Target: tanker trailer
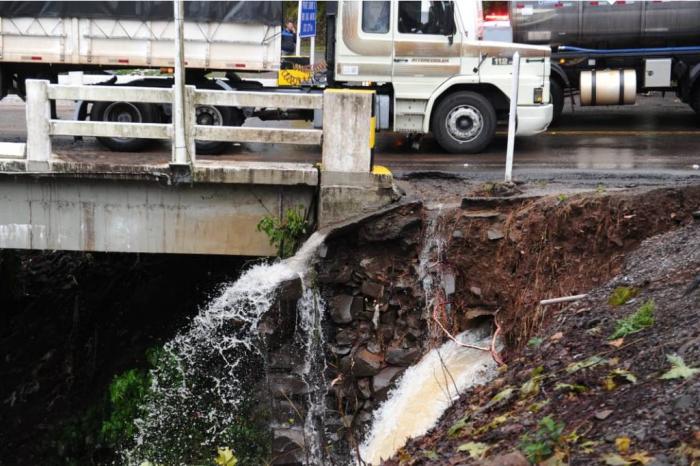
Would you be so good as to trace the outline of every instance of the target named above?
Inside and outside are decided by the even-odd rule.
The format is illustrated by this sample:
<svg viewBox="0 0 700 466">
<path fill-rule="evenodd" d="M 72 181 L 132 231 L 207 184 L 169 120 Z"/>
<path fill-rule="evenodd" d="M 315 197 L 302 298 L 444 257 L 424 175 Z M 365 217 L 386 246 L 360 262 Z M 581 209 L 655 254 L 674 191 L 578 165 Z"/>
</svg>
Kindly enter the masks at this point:
<svg viewBox="0 0 700 466">
<path fill-rule="evenodd" d="M 638 93 L 653 91 L 673 92 L 700 115 L 700 1 L 560 1 L 543 0 L 509 2 L 509 14 L 514 42 L 534 44 L 549 44 L 552 50 L 550 85 L 555 121 L 561 113 L 567 96 L 579 95 L 581 106 L 620 105 L 634 104 Z"/>
</svg>

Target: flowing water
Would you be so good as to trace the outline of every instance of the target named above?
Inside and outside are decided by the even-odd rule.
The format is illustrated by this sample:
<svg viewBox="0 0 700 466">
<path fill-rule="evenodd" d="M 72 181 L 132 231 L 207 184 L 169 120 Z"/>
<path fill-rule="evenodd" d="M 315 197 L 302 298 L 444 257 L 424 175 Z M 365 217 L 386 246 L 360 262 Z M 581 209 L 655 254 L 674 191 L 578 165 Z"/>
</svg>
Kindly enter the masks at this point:
<svg viewBox="0 0 700 466">
<path fill-rule="evenodd" d="M 370 432 L 360 449 L 361 458 L 369 464 L 378 465 L 382 459 L 388 459 L 411 438 L 423 435 L 434 426 L 444 412 L 459 396 L 465 389 L 488 381 L 495 375 L 497 366 L 490 353 L 460 346 L 451 340 L 443 345 L 428 352 L 417 364 L 407 369 L 395 387 L 390 393 L 386 402 L 375 412 Z M 490 345 L 490 326 L 464 332 L 456 337 L 460 342 L 484 346 Z"/>
<path fill-rule="evenodd" d="M 325 236 L 315 232 L 294 257 L 276 263 L 254 265 L 234 283 L 228 286 L 195 317 L 189 327 L 166 344 L 158 367 L 151 372 L 152 379 L 151 392 L 144 407 L 145 414 L 137 422 L 136 448 L 124 454 L 130 464 L 140 464 L 143 460 L 171 464 L 190 464 L 198 459 L 192 456 L 192 444 L 207 447 L 235 446 L 226 443 L 231 437 L 231 428 L 238 423 L 245 403 L 258 402 L 254 387 L 264 376 L 264 356 L 260 348 L 258 325 L 265 314 L 276 301 L 278 289 L 284 282 L 301 278 L 303 283 L 310 262 Z M 320 329 L 323 305 L 312 290 L 305 289 L 298 306 L 302 345 L 308 356 L 303 376 L 310 389 L 311 397 L 322 398 L 324 382 L 313 374 L 322 373 L 326 361 L 314 355 L 322 354 L 323 341 Z M 314 408 L 305 427 L 306 440 L 310 447 L 310 455 L 320 454 L 321 445 L 318 424 L 320 408 Z M 317 462 L 310 456 L 309 463 Z"/>
</svg>

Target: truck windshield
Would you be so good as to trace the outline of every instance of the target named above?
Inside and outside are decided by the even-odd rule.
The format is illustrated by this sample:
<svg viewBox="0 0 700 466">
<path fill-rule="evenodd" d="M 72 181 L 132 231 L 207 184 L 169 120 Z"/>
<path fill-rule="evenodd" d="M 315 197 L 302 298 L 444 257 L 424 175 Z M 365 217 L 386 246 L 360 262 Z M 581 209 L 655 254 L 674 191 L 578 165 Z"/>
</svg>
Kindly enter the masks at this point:
<svg viewBox="0 0 700 466">
<path fill-rule="evenodd" d="M 376 1 L 370 1 L 364 0 L 362 7 L 362 31 L 368 33 L 386 33 L 389 31 L 390 21 L 390 0 Z"/>
<path fill-rule="evenodd" d="M 448 18 L 446 1 L 399 1 L 398 30 L 400 33 L 423 34 L 438 34 L 443 35 L 448 34 L 451 29 L 448 23 L 453 18 Z"/>
</svg>

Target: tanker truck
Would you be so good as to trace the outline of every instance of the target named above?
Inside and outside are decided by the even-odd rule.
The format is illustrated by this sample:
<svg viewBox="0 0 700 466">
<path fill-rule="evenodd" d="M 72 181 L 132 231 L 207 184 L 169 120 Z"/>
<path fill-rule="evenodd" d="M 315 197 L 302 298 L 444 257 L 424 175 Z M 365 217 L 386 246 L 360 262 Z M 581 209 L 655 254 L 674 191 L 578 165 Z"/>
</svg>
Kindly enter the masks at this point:
<svg viewBox="0 0 700 466">
<path fill-rule="evenodd" d="M 202 88 L 231 91 L 254 90 L 272 92 L 322 92 L 325 86 L 376 90 L 375 109 L 378 128 L 414 134 L 433 133 L 439 144 L 449 152 L 480 152 L 493 140 L 497 125 L 508 118 L 514 52 L 521 56 L 517 110 L 517 135 L 526 136 L 545 131 L 553 115 L 549 92 L 550 48 L 545 46 L 482 41 L 480 28 L 481 6 L 480 2 L 371 0 L 343 0 L 327 4 L 326 70 L 323 79 L 292 83 L 296 69 L 284 70 L 280 39 L 282 19 L 281 2 L 185 2 L 185 54 L 187 83 Z M 172 2 L 26 2 L 0 1 L 0 98 L 9 92 L 23 95 L 25 79 L 38 78 L 56 80 L 56 74 L 71 71 L 99 72 L 124 68 L 165 68 L 173 66 L 173 39 Z M 79 102 L 75 118 L 99 121 L 143 122 L 167 122 L 170 118 L 170 105 L 119 102 Z M 210 105 L 196 107 L 197 124 L 231 126 L 244 124 L 247 118 L 320 120 L 308 110 L 290 111 Z M 131 138 L 99 138 L 110 150 L 139 151 L 148 141 Z M 148 87 L 172 87 L 171 78 L 143 78 L 123 85 L 108 75 L 100 84 Z M 285 86 L 262 87 L 261 81 L 242 77 L 242 72 L 278 72 Z M 198 153 L 217 153 L 223 151 L 224 143 L 197 141 Z"/>
<path fill-rule="evenodd" d="M 531 44 L 548 45 L 552 49 L 550 88 L 555 120 L 560 116 L 567 96 L 574 105 L 574 95 L 578 94 L 581 106 L 620 105 L 634 104 L 637 94 L 650 91 L 672 92 L 700 114 L 700 1 L 568 1 L 542 0 L 509 2 L 507 12 L 501 11 L 503 17 L 510 20 L 512 31 L 511 40 Z M 498 11 L 490 17 L 499 20 Z"/>
</svg>

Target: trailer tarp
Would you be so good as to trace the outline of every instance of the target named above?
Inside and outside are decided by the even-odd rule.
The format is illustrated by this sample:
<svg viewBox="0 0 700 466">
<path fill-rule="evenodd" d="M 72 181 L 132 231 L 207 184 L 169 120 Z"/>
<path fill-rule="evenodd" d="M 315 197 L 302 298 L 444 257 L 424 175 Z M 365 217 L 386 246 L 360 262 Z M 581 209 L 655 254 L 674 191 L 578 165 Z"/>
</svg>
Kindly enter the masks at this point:
<svg viewBox="0 0 700 466">
<path fill-rule="evenodd" d="M 98 19 L 126 19 L 155 21 L 173 19 L 173 1 L 50 1 L 46 2 L 36 1 L 0 1 L 0 17 L 55 17 L 65 18 L 72 17 Z M 282 1 L 185 1 L 185 19 L 192 21 L 209 22 L 252 23 L 274 25 L 282 25 Z"/>
</svg>

